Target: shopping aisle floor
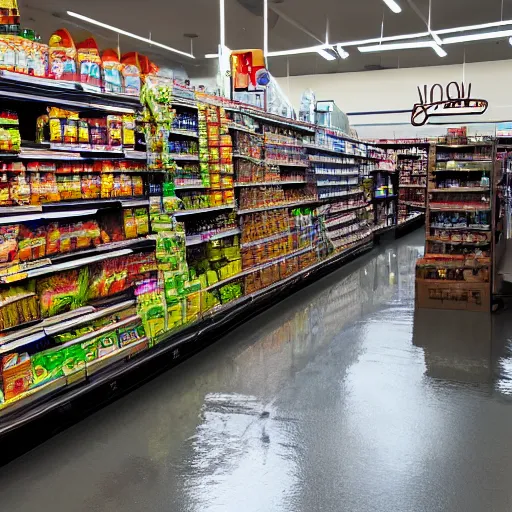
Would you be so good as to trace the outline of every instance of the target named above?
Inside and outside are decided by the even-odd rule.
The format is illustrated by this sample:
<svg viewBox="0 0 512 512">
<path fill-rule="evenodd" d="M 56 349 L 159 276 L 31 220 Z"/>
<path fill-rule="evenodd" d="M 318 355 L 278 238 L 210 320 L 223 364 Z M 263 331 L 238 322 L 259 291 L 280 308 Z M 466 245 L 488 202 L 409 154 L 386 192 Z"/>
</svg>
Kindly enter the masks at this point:
<svg viewBox="0 0 512 512">
<path fill-rule="evenodd" d="M 332 512 L 510 511 L 512 504 L 512 402 L 512 359 L 506 339 L 511 331 L 510 312 L 495 316 L 441 311 L 414 311 L 414 262 L 424 249 L 422 229 L 402 239 L 376 250 L 300 292 L 231 333 L 210 348 L 69 429 L 2 469 L 0 480 L 1 511 L 210 512 Z"/>
</svg>

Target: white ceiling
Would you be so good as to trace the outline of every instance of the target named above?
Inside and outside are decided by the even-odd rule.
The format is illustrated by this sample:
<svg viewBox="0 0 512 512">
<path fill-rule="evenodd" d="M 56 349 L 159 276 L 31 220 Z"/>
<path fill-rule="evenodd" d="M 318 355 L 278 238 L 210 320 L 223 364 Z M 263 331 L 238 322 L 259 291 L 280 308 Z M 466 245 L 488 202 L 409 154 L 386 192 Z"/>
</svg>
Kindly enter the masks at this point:
<svg viewBox="0 0 512 512">
<path fill-rule="evenodd" d="M 219 39 L 219 13 L 217 0 L 143 0 L 44 0 L 19 0 L 23 26 L 36 29 L 46 41 L 54 29 L 67 27 L 78 42 L 90 32 L 95 35 L 101 48 L 117 46 L 117 34 L 68 18 L 66 10 L 73 11 L 184 51 L 190 51 L 190 40 L 183 34 L 195 34 L 194 47 L 195 61 L 120 36 L 121 52 L 137 50 L 150 56 L 159 64 L 179 62 L 190 76 L 205 76 L 214 74 L 214 62 L 203 59 L 204 54 L 216 52 Z M 379 37 L 384 16 L 384 35 L 393 35 L 426 31 L 425 23 L 415 9 L 426 19 L 428 15 L 429 0 L 397 0 L 403 10 L 401 14 L 393 14 L 381 0 L 269 0 L 269 5 L 295 21 L 323 41 L 325 37 L 327 19 L 329 23 L 329 42 L 333 42 Z M 349 48 L 350 56 L 347 60 L 327 61 L 317 54 L 270 58 L 270 71 L 277 76 L 369 70 L 379 68 L 411 67 L 461 63 L 464 59 L 468 62 L 508 59 L 512 57 L 512 49 L 507 40 L 500 40 L 447 46 L 448 57 L 441 59 L 430 49 L 406 50 L 361 55 L 356 48 Z M 262 0 L 226 0 L 226 45 L 232 49 L 261 48 L 263 35 Z M 502 0 L 432 0 L 432 17 L 431 26 L 434 30 L 501 20 Z M 270 13 L 269 50 L 274 51 L 316 45 L 319 41 L 274 13 Z M 512 0 L 503 0 L 503 19 L 512 19 Z"/>
</svg>

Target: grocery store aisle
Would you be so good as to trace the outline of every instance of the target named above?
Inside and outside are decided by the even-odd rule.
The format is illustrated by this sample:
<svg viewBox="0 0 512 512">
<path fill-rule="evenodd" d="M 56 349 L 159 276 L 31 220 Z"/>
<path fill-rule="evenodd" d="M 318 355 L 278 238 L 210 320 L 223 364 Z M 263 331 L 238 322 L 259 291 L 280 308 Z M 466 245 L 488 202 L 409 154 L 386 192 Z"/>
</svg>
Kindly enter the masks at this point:
<svg viewBox="0 0 512 512">
<path fill-rule="evenodd" d="M 484 314 L 413 310 L 414 264 L 423 249 L 423 230 L 370 253 L 293 296 L 233 332 L 203 352 L 95 414 L 3 468 L 0 477 L 0 502 L 4 511 L 151 511 L 224 512 L 437 511 L 510 511 L 512 492 L 509 481 L 512 470 L 512 403 L 512 342 L 504 341 L 511 331 L 506 312 L 492 318 Z"/>
</svg>

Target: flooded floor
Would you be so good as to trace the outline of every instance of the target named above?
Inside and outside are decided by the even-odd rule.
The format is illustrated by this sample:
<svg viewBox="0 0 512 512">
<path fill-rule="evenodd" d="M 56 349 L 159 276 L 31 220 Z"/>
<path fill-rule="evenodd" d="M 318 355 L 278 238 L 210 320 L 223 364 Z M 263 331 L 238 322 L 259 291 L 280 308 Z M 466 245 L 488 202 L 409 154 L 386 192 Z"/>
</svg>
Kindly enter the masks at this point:
<svg viewBox="0 0 512 512">
<path fill-rule="evenodd" d="M 512 341 L 512 316 L 508 310 L 496 315 L 443 311 L 414 311 L 414 263 L 423 250 L 423 229 L 379 248 L 293 296 L 234 331 L 209 348 L 57 436 L 3 468 L 0 474 L 1 511 L 209 512 L 383 512 L 510 511 L 512 506 Z"/>
</svg>

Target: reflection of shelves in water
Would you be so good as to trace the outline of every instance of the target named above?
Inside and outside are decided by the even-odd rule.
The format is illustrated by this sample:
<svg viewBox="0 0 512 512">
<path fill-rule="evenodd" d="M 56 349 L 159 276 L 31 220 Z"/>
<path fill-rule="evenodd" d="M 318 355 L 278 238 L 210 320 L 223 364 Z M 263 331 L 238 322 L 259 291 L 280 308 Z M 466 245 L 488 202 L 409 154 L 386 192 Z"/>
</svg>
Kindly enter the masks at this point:
<svg viewBox="0 0 512 512">
<path fill-rule="evenodd" d="M 348 292 L 343 296 L 344 298 L 339 299 L 326 308 L 324 313 L 323 313 L 322 317 L 325 318 L 333 314 L 336 316 L 342 314 L 345 308 L 355 303 L 356 299 L 359 297 L 360 293 L 358 290 L 353 290 Z"/>
</svg>

